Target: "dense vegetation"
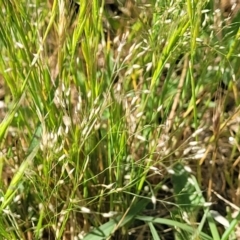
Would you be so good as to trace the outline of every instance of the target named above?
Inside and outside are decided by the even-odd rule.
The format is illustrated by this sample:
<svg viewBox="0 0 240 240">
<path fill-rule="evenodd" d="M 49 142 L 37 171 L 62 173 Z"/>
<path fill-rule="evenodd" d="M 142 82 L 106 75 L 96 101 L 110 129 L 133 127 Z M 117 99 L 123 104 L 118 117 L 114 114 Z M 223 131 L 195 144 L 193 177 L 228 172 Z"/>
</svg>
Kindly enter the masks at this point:
<svg viewBox="0 0 240 240">
<path fill-rule="evenodd" d="M 90 1 L 53 0 L 48 2 L 39 0 L 1 1 L 0 28 L 1 55 L 0 60 L 0 115 L 1 119 L 0 130 L 1 149 L 0 162 L 0 239 L 84 239 L 88 240 L 103 239 L 174 239 L 178 240 L 195 239 L 213 240 L 240 239 L 238 222 L 240 218 L 239 209 L 240 204 L 239 133 L 240 110 L 239 83 L 240 72 L 239 37 L 239 16 L 233 8 L 219 9 L 215 1 L 207 0 L 167 1 L 162 0 Z"/>
</svg>

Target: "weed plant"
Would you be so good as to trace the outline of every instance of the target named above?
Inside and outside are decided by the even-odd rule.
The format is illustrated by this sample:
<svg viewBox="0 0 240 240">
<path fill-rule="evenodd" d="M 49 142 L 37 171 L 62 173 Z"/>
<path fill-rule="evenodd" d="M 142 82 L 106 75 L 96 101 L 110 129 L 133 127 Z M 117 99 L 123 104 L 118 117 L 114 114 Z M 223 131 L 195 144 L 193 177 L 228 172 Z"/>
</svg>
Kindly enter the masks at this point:
<svg viewBox="0 0 240 240">
<path fill-rule="evenodd" d="M 178 240 L 195 239 L 213 240 L 239 239 L 240 200 L 239 161 L 239 39 L 240 35 L 238 15 L 226 17 L 212 0 L 165 1 L 157 0 L 139 1 L 61 0 L 43 1 L 39 0 L 1 1 L 0 27 L 0 81 L 1 85 L 0 98 L 1 116 L 0 133 L 1 152 L 0 159 L 0 239 L 84 239 L 88 240 L 105 239 L 174 239 Z"/>
</svg>

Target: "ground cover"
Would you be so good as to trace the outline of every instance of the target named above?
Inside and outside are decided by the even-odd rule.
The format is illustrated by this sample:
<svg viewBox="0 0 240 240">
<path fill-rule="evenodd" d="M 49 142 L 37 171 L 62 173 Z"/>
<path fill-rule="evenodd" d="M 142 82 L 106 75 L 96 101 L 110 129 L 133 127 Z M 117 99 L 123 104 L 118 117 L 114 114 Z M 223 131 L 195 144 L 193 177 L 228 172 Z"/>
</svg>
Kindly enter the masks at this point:
<svg viewBox="0 0 240 240">
<path fill-rule="evenodd" d="M 0 136 L 1 144 L 0 167 L 0 234 L 2 239 L 176 239 L 240 239 L 238 222 L 240 217 L 239 136 L 239 86 L 239 4 L 232 5 L 210 1 L 159 1 L 155 0 L 143 1 L 67 1 L 14 0 L 1 2 L 2 8 L 0 16 L 0 44 L 1 48 L 0 67 Z"/>
</svg>

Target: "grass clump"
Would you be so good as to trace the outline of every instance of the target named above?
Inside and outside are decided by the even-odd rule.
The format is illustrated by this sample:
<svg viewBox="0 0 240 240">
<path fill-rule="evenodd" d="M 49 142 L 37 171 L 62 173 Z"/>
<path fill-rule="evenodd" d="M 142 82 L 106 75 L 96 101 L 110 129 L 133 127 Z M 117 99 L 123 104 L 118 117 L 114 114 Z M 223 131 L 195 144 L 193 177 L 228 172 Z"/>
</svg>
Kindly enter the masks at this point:
<svg viewBox="0 0 240 240">
<path fill-rule="evenodd" d="M 226 19 L 213 1 L 91 1 L 20 1 L 13 1 L 9 2 L 3 1 L 0 17 L 0 42 L 2 53 L 0 58 L 1 102 L 1 119 L 0 132 L 1 148 L 0 169 L 1 177 L 0 234 L 3 239 L 219 239 L 239 239 L 239 202 L 238 160 L 239 150 L 239 131 L 238 127 L 239 113 L 238 55 L 239 45 L 238 15 L 234 12 L 234 16 Z"/>
</svg>

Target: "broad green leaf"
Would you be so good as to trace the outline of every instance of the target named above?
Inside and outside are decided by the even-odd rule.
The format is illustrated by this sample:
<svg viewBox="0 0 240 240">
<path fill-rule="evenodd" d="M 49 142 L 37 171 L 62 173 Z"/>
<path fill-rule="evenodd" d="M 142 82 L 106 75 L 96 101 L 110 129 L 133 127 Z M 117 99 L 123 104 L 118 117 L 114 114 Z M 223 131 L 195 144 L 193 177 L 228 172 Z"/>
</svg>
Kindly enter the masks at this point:
<svg viewBox="0 0 240 240">
<path fill-rule="evenodd" d="M 115 229 L 118 224 L 119 224 L 119 227 L 122 227 L 131 221 L 133 221 L 136 215 L 140 213 L 143 209 L 144 210 L 149 201 L 148 199 L 143 199 L 137 202 L 136 202 L 123 219 L 122 219 L 123 215 L 121 216 L 119 216 L 114 219 L 112 219 L 106 223 L 97 228 L 95 228 L 89 233 L 88 233 L 84 239 L 85 240 L 96 240 L 105 239 L 111 236 L 117 229 Z"/>
</svg>

